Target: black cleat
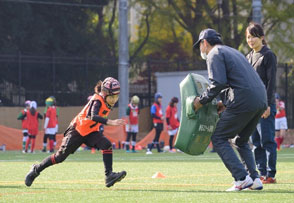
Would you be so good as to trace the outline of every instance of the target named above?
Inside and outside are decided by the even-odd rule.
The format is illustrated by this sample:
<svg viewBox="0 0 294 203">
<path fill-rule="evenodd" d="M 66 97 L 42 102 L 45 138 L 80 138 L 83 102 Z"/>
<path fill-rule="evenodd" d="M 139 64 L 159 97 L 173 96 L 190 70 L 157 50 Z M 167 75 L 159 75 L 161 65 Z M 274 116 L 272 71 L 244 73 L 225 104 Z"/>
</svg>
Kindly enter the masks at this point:
<svg viewBox="0 0 294 203">
<path fill-rule="evenodd" d="M 39 177 L 40 172 L 39 174 L 36 170 L 36 165 L 34 164 L 29 172 L 26 176 L 25 181 L 26 186 L 30 187 L 32 184 L 34 180 L 38 175 Z"/>
<path fill-rule="evenodd" d="M 121 171 L 123 172 L 112 172 L 106 177 L 105 182 L 106 183 L 106 187 L 110 187 L 114 185 L 117 182 L 121 181 L 126 175 L 127 174 L 126 171 Z"/>
</svg>

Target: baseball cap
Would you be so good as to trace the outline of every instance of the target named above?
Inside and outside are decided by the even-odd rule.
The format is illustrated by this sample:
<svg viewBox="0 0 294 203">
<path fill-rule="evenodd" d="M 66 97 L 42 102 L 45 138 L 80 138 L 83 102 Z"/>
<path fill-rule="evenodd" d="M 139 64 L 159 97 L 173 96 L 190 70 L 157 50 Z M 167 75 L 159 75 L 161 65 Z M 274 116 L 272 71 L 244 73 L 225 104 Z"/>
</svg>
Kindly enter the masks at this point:
<svg viewBox="0 0 294 203">
<path fill-rule="evenodd" d="M 205 29 L 200 32 L 198 40 L 193 46 L 195 48 L 199 48 L 199 47 L 201 40 L 206 39 L 214 39 L 222 41 L 221 40 L 221 35 L 213 29 L 207 28 L 209 29 Z"/>
</svg>

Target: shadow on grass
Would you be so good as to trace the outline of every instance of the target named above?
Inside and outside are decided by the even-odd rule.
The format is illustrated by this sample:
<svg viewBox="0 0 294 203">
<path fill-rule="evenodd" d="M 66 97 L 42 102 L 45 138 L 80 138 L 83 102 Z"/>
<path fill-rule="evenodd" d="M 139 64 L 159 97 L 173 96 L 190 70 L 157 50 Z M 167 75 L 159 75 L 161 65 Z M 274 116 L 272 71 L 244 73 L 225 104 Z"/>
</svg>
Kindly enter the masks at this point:
<svg viewBox="0 0 294 203">
<path fill-rule="evenodd" d="M 159 193 L 164 192 L 179 193 L 183 192 L 184 193 L 221 193 L 232 194 L 236 194 L 236 192 L 217 191 L 209 190 L 167 190 L 149 189 L 144 190 L 140 189 L 114 189 L 117 191 L 137 192 L 157 192 Z M 242 194 L 250 194 L 248 193 L 257 194 L 290 194 L 294 193 L 294 191 L 292 191 L 281 189 L 275 189 L 273 190 L 268 190 L 254 191 L 250 190 L 240 191 L 237 193 Z"/>
</svg>

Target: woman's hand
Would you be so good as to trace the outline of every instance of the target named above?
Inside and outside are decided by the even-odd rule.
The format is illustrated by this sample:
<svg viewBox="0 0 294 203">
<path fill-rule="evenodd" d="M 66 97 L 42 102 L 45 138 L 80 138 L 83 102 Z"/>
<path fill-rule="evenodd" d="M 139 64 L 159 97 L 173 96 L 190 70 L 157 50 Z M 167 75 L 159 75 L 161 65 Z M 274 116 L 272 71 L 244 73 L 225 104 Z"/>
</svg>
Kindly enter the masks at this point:
<svg viewBox="0 0 294 203">
<path fill-rule="evenodd" d="M 126 121 L 122 119 L 118 119 L 112 120 L 108 119 L 107 121 L 107 125 L 116 126 L 125 125 L 126 123 Z"/>
<path fill-rule="evenodd" d="M 268 117 L 269 117 L 270 113 L 270 109 L 271 111 L 270 106 L 268 106 L 268 107 L 261 117 L 265 119 Z"/>
</svg>

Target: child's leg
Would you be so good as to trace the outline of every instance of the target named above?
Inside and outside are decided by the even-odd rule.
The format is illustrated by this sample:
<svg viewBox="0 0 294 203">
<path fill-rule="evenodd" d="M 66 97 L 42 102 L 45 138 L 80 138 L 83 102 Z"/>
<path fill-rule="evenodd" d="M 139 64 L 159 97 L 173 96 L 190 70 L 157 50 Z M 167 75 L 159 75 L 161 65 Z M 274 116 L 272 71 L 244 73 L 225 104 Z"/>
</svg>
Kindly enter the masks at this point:
<svg viewBox="0 0 294 203">
<path fill-rule="evenodd" d="M 127 132 L 127 138 L 125 144 L 126 150 L 129 151 L 129 146 L 130 142 L 129 142 L 132 135 L 132 133 L 131 132 Z"/>
<path fill-rule="evenodd" d="M 28 134 L 27 130 L 24 130 L 23 133 L 22 147 L 23 150 L 25 150 L 26 144 L 26 142 L 28 138 Z"/>
<path fill-rule="evenodd" d="M 49 137 L 49 148 L 50 152 L 54 152 L 54 134 L 50 134 Z"/>
<path fill-rule="evenodd" d="M 280 143 L 281 145 L 280 140 L 280 130 L 276 130 L 275 133 L 275 140 L 277 144 L 277 150 L 280 150 Z"/>
<path fill-rule="evenodd" d="M 44 134 L 43 139 L 43 148 L 42 152 L 46 152 L 47 146 L 47 142 L 48 134 Z"/>
<path fill-rule="evenodd" d="M 174 135 L 170 135 L 169 143 L 170 149 L 171 151 L 173 148 L 173 141 Z"/>
<path fill-rule="evenodd" d="M 30 138 L 32 143 L 31 146 L 31 153 L 35 152 L 34 151 L 35 143 L 36 135 L 31 135 Z"/>
<path fill-rule="evenodd" d="M 29 135 L 26 142 L 25 151 L 26 153 L 28 151 L 28 147 L 30 143 L 31 140 L 30 135 Z"/>
<path fill-rule="evenodd" d="M 137 133 L 133 132 L 132 135 L 132 150 L 135 151 L 136 141 L 136 137 Z"/>
</svg>

